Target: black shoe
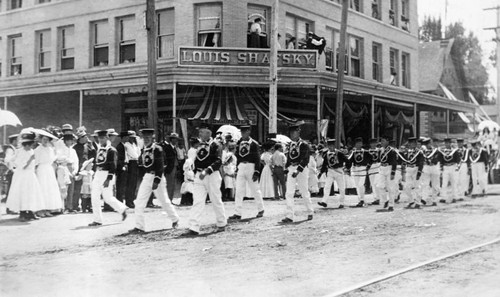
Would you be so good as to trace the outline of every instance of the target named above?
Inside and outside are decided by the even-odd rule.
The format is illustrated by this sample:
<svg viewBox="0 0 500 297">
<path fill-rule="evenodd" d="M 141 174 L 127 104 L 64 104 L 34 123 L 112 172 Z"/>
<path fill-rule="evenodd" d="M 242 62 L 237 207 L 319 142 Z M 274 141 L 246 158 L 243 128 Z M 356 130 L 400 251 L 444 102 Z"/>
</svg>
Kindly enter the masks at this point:
<svg viewBox="0 0 500 297">
<path fill-rule="evenodd" d="M 338 208 L 339 209 L 343 209 L 344 207 L 343 203 L 342 205 L 341 203 Z"/>
<path fill-rule="evenodd" d="M 383 208 L 387 208 L 388 206 L 388 202 L 387 200 L 384 204 Z"/>
<path fill-rule="evenodd" d="M 175 221 L 177 222 L 173 222 L 172 225 L 172 229 L 177 229 L 178 225 L 179 225 L 179 221 Z"/>
<path fill-rule="evenodd" d="M 88 224 L 89 227 L 100 226 L 103 224 L 101 223 L 95 222 L 91 222 L 93 223 Z"/>
<path fill-rule="evenodd" d="M 375 200 L 370 204 L 373 205 L 380 205 L 380 200 Z"/>
<path fill-rule="evenodd" d="M 128 234 L 142 234 L 147 233 L 143 230 L 138 228 L 135 228 L 130 230 L 129 229 Z"/>
<path fill-rule="evenodd" d="M 317 204 L 325 208 L 327 207 L 327 203 L 323 202 L 318 202 Z"/>
<path fill-rule="evenodd" d="M 260 218 L 263 217 L 264 213 L 264 210 L 261 211 L 260 210 L 256 216 L 256 218 Z"/>
<path fill-rule="evenodd" d="M 360 201 L 357 205 L 354 206 L 359 208 L 361 207 L 364 207 L 365 205 L 364 201 Z"/>
<path fill-rule="evenodd" d="M 293 221 L 293 220 L 287 217 L 283 219 L 280 221 L 283 223 L 292 223 Z"/>
<path fill-rule="evenodd" d="M 408 209 L 414 208 L 413 207 L 415 203 L 413 202 L 409 203 L 406 207 Z"/>
<path fill-rule="evenodd" d="M 128 215 L 127 216 L 126 208 L 122 213 L 122 221 L 125 221 Z"/>
<path fill-rule="evenodd" d="M 390 212 L 394 211 L 393 207 L 391 206 L 392 207 L 388 207 L 387 211 Z"/>
<path fill-rule="evenodd" d="M 445 199 L 440 199 L 439 202 L 441 203 L 445 203 L 446 204 L 447 203 Z"/>
<path fill-rule="evenodd" d="M 313 215 L 308 215 L 307 220 L 309 221 L 313 219 Z"/>
<path fill-rule="evenodd" d="M 421 202 L 423 205 L 427 205 L 427 202 L 425 200 L 421 199 Z"/>
<path fill-rule="evenodd" d="M 227 219 L 230 220 L 241 220 L 242 217 L 239 215 L 234 214 L 234 215 L 231 216 Z"/>
</svg>

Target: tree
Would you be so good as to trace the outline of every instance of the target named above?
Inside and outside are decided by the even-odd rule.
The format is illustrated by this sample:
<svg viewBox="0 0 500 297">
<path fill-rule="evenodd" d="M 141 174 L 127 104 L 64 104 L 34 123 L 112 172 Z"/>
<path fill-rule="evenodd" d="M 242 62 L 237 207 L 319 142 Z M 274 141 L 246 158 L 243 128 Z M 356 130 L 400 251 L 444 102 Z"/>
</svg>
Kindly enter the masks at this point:
<svg viewBox="0 0 500 297">
<path fill-rule="evenodd" d="M 466 30 L 461 22 L 457 22 L 447 26 L 445 34 L 445 39 L 455 39 L 450 54 L 452 58 L 460 80 L 465 89 L 464 92 L 470 91 L 481 105 L 487 101 L 488 89 L 487 85 L 488 79 L 488 72 L 482 62 L 483 52 L 478 39 L 473 32 L 466 32 Z M 419 39 L 422 41 L 430 41 L 441 40 L 441 18 L 425 17 L 423 24 L 419 29 Z"/>
</svg>

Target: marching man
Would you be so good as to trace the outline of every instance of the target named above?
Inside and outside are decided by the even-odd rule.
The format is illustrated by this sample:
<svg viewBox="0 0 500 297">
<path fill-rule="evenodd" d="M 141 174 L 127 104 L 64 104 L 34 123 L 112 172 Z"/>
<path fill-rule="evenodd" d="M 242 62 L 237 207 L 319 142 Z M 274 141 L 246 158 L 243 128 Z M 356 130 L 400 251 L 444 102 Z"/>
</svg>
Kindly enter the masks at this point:
<svg viewBox="0 0 500 297">
<path fill-rule="evenodd" d="M 404 160 L 405 164 L 405 180 L 404 191 L 406 195 L 410 198 L 410 202 L 407 208 L 413 208 L 417 209 L 420 208 L 421 201 L 420 186 L 420 176 L 421 178 L 425 158 L 421 150 L 416 148 L 417 144 L 417 137 L 411 137 L 408 140 L 409 149 L 402 156 Z"/>
<path fill-rule="evenodd" d="M 92 183 L 91 198 L 94 220 L 89 226 L 98 226 L 102 225 L 101 194 L 105 203 L 106 203 L 122 215 L 122 221 L 127 218 L 126 207 L 123 203 L 117 200 L 113 195 L 113 187 L 115 183 L 116 163 L 117 154 L 116 149 L 112 147 L 109 141 L 108 131 L 102 130 L 97 132 L 98 146 L 95 162 L 95 174 Z"/>
<path fill-rule="evenodd" d="M 486 150 L 482 148 L 479 140 L 476 140 L 472 143 L 473 147 L 469 155 L 469 161 L 471 165 L 471 169 L 473 185 L 472 197 L 482 197 L 485 195 L 487 183 L 487 174 L 488 170 L 487 166 L 488 162 L 488 154 Z"/>
<path fill-rule="evenodd" d="M 378 141 L 375 137 L 370 140 L 370 147 L 369 151 L 370 157 L 370 166 L 368 170 L 368 173 L 374 201 L 370 205 L 380 205 L 380 197 L 379 188 L 376 183 L 380 168 L 380 156 L 381 150 L 377 146 Z"/>
<path fill-rule="evenodd" d="M 468 148 L 464 144 L 464 139 L 457 139 L 458 151 L 460 158 L 460 162 L 458 174 L 458 191 L 459 201 L 463 201 L 465 196 L 469 190 L 469 185 L 470 181 L 468 172 L 469 166 L 469 152 Z"/>
<path fill-rule="evenodd" d="M 345 192 L 345 180 L 344 173 L 348 174 L 347 173 L 349 169 L 349 161 L 347 157 L 340 151 L 335 148 L 336 139 L 328 139 L 327 142 L 328 147 L 328 151 L 325 152 L 323 157 L 324 161 L 322 166 L 321 173 L 326 175 L 326 178 L 324 191 L 324 195 L 322 199 L 318 204 L 319 205 L 326 208 L 328 205 L 328 201 L 330 198 L 330 194 L 333 183 L 336 182 L 339 189 L 340 203 L 339 207 L 340 209 L 344 208 Z"/>
<path fill-rule="evenodd" d="M 369 171 L 370 165 L 371 157 L 370 153 L 362 148 L 363 144 L 363 138 L 359 137 L 355 139 L 355 147 L 348 158 L 351 165 L 351 174 L 353 178 L 357 193 L 358 199 L 358 204 L 354 207 L 365 207 L 365 200 L 364 202 L 365 195 L 365 182 L 368 169 Z"/>
<path fill-rule="evenodd" d="M 457 202 L 458 173 L 461 158 L 457 149 L 452 149 L 451 144 L 451 138 L 445 138 L 444 140 L 445 148 L 439 151 L 441 154 L 441 167 L 442 175 L 441 198 L 440 202 L 445 203 L 449 202 L 453 203 Z M 448 193 L 448 189 L 449 183 L 451 186 L 451 194 Z"/>
<path fill-rule="evenodd" d="M 163 165 L 164 165 L 162 148 L 156 143 L 153 140 L 155 129 L 142 129 L 141 131 L 144 143 L 144 147 L 139 158 L 139 165 L 144 171 L 144 175 L 138 190 L 137 197 L 135 201 L 136 227 L 128 232 L 133 233 L 140 234 L 145 232 L 145 219 L 144 210 L 152 193 L 154 193 L 155 197 L 159 200 L 163 209 L 168 215 L 172 222 L 172 228 L 176 228 L 178 225 L 179 217 L 172 204 L 168 196 L 166 186 L 166 179 L 164 175 Z"/>
<path fill-rule="evenodd" d="M 422 200 L 425 201 L 429 201 L 431 206 L 437 206 L 436 199 L 438 193 L 440 188 L 440 172 L 438 164 L 439 164 L 441 156 L 437 148 L 433 148 L 432 140 L 430 138 L 426 138 L 422 140 L 422 151 L 424 158 L 424 163 L 422 171 L 421 183 L 422 195 L 423 195 Z"/>
<path fill-rule="evenodd" d="M 207 193 L 212 204 L 216 217 L 217 231 L 220 232 L 224 231 L 227 224 L 227 220 L 224 205 L 222 201 L 221 185 L 222 179 L 219 170 L 222 164 L 221 155 L 222 150 L 218 143 L 211 137 L 212 133 L 208 126 L 204 125 L 199 127 L 199 133 L 200 143 L 197 150 L 194 165 L 195 178 L 193 186 L 193 205 L 191 211 L 189 225 L 189 231 L 184 235 L 191 236 L 195 236 L 199 235 L 200 229 L 200 223 L 203 213 L 206 201 Z"/>
<path fill-rule="evenodd" d="M 287 154 L 287 160 L 286 167 L 288 171 L 286 185 L 286 195 L 285 193 L 287 208 L 287 212 L 286 217 L 281 221 L 284 223 L 291 223 L 294 219 L 294 196 L 296 187 L 299 190 L 305 203 L 308 213 L 307 220 L 312 220 L 314 212 L 311 199 L 308 185 L 309 173 L 308 167 L 309 161 L 309 146 L 305 141 L 300 138 L 300 125 L 289 126 L 289 130 L 291 141 Z"/>
<path fill-rule="evenodd" d="M 241 220 L 242 216 L 243 200 L 244 196 L 254 197 L 257 203 L 258 212 L 256 217 L 258 218 L 263 216 L 264 212 L 264 205 L 259 183 L 258 182 L 260 171 L 260 162 L 259 143 L 250 137 L 251 130 L 251 126 L 241 126 L 240 128 L 242 136 L 240 140 L 238 141 L 236 150 L 237 164 L 237 170 L 235 196 L 235 214 L 228 219 L 233 220 Z M 247 188 L 250 189 L 251 193 L 246 193 Z"/>
<path fill-rule="evenodd" d="M 397 190 L 397 182 L 395 178 L 397 166 L 397 153 L 389 144 L 389 137 L 382 137 L 381 140 L 382 149 L 380 157 L 381 163 L 378 186 L 380 190 L 381 196 L 381 202 L 384 202 L 383 209 L 388 207 L 387 211 L 393 211 L 395 202 L 395 194 Z"/>
</svg>

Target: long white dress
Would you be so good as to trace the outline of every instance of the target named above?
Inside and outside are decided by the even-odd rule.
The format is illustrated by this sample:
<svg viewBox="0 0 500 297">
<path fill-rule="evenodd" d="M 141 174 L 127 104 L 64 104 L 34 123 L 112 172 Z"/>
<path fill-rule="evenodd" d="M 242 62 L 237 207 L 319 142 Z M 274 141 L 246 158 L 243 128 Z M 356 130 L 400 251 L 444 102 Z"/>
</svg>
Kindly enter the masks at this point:
<svg viewBox="0 0 500 297">
<path fill-rule="evenodd" d="M 13 177 L 7 202 L 7 207 L 11 210 L 16 212 L 23 211 L 33 211 L 33 212 L 46 209 L 44 205 L 42 191 L 35 173 L 35 160 L 31 161 L 28 166 L 24 168 L 32 156 L 34 156 L 34 152 L 32 149 L 28 150 L 22 148 L 17 150 L 14 162 L 16 168 Z"/>
<path fill-rule="evenodd" d="M 271 166 L 272 153 L 266 151 L 261 155 L 261 159 L 264 164 L 265 164 L 262 170 L 260 178 L 260 187 L 263 199 L 264 198 L 273 198 L 275 197 L 274 188 L 274 183 L 272 175 Z"/>
<path fill-rule="evenodd" d="M 57 157 L 54 148 L 41 145 L 36 148 L 34 152 L 35 156 L 35 162 L 37 166 L 36 170 L 36 174 L 43 194 L 45 209 L 54 210 L 63 208 L 62 202 L 61 195 L 55 172 L 53 165 Z"/>
</svg>

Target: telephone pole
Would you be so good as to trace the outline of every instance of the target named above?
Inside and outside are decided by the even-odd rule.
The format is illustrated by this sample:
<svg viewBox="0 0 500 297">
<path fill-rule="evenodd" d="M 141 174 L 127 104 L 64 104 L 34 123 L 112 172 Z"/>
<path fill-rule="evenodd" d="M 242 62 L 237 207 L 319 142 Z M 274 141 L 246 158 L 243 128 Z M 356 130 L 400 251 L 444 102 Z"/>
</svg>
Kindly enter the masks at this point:
<svg viewBox="0 0 500 297">
<path fill-rule="evenodd" d="M 344 78 L 345 61 L 346 51 L 346 42 L 347 20 L 348 16 L 349 0 L 343 0 L 342 3 L 341 29 L 340 33 L 340 37 L 339 54 L 337 74 L 337 85 L 336 108 L 335 131 L 336 145 L 337 149 L 340 148 L 341 138 L 342 134 L 343 108 L 343 100 Z"/>
<path fill-rule="evenodd" d="M 274 4 L 272 8 L 272 24 L 270 58 L 270 73 L 269 80 L 270 78 L 269 95 L 269 133 L 277 133 L 277 97 L 278 89 L 277 91 L 278 75 L 277 59 L 278 57 L 278 34 L 279 12 L 279 0 L 275 0 Z"/>
<path fill-rule="evenodd" d="M 497 26 L 493 28 L 486 28 L 486 30 L 495 30 L 496 34 L 496 61 L 497 77 L 496 98 L 497 104 L 496 102 L 497 108 L 497 115 L 496 119 L 499 124 L 500 122 L 500 6 L 495 7 L 483 9 L 486 11 L 489 10 L 496 10 L 497 14 Z"/>
<path fill-rule="evenodd" d="M 146 19 L 147 41 L 147 57 L 148 87 L 148 121 L 151 128 L 153 127 L 158 138 L 157 98 L 157 85 L 156 52 L 157 24 L 155 8 L 155 0 L 146 0 Z"/>
</svg>

